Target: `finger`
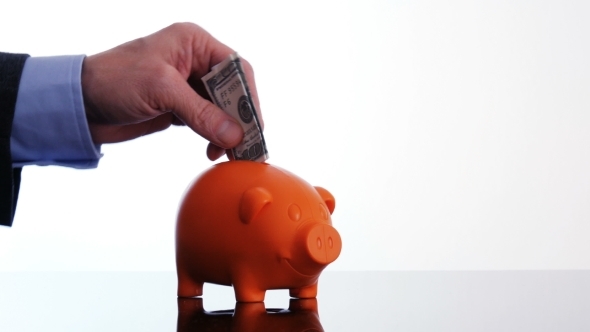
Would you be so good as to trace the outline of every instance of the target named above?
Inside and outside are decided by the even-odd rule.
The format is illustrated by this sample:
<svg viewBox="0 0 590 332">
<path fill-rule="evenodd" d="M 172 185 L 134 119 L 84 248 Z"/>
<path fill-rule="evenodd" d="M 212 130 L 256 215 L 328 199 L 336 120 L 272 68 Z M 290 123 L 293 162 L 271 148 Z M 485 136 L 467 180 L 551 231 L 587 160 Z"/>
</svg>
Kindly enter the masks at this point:
<svg viewBox="0 0 590 332">
<path fill-rule="evenodd" d="M 219 147 L 228 148 L 234 147 L 242 140 L 243 134 L 243 130 L 236 120 L 210 102 L 199 96 L 180 75 L 172 75 L 171 80 L 171 84 L 166 85 L 166 88 L 158 91 L 161 93 L 158 97 L 165 101 L 166 105 L 166 109 L 171 109 L 178 118 L 197 133 Z"/>
<path fill-rule="evenodd" d="M 152 119 L 148 121 L 144 122 L 144 127 L 145 131 L 140 135 L 142 136 L 148 135 L 157 132 L 162 131 L 170 127 L 174 120 L 175 116 L 173 113 L 165 113 Z"/>
<path fill-rule="evenodd" d="M 257 118 L 262 129 L 264 129 L 264 123 L 262 115 L 256 86 L 255 81 L 254 72 L 252 67 L 248 61 L 241 57 L 241 60 L 249 90 L 257 113 Z"/>
<path fill-rule="evenodd" d="M 226 149 L 225 152 L 226 156 L 227 154 L 228 160 L 232 161 L 235 160 L 234 156 L 231 150 L 232 149 Z"/>
<path fill-rule="evenodd" d="M 150 120 L 138 123 L 127 125 L 112 125 L 89 123 L 89 127 L 92 139 L 95 144 L 114 143 L 126 141 L 161 131 L 167 128 L 171 125 L 173 116 L 171 113 L 167 113 Z"/>
<path fill-rule="evenodd" d="M 179 126 L 186 126 L 186 124 L 173 113 L 169 113 L 173 115 L 172 124 L 172 125 Z"/>
<path fill-rule="evenodd" d="M 226 150 L 211 143 L 209 143 L 207 147 L 207 157 L 212 161 L 214 161 L 220 158 L 224 154 Z"/>
</svg>

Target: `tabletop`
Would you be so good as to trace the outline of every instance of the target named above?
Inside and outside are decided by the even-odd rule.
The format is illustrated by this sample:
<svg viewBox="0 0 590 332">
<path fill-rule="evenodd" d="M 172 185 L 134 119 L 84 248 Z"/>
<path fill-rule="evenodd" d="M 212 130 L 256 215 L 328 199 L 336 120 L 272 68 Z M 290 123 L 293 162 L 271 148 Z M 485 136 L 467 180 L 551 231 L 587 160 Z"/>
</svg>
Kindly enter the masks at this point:
<svg viewBox="0 0 590 332">
<path fill-rule="evenodd" d="M 0 272 L 0 331 L 275 331 L 533 331 L 590 331 L 590 271 L 363 271 L 359 272 L 325 271 L 320 278 L 317 300 L 291 300 L 286 290 L 268 291 L 264 303 L 237 304 L 231 287 L 206 284 L 202 298 L 180 299 L 176 298 L 176 277 L 174 272 Z"/>
</svg>

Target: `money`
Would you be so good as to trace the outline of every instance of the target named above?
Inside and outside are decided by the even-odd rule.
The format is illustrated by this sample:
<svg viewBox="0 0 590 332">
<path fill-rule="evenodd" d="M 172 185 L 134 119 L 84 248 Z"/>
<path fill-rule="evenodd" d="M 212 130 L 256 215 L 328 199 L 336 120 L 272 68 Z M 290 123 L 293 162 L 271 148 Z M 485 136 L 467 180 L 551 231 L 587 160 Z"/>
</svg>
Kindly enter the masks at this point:
<svg viewBox="0 0 590 332">
<path fill-rule="evenodd" d="M 269 156 L 264 138 L 248 86 L 238 53 L 234 53 L 222 62 L 214 66 L 209 73 L 201 78 L 213 102 L 219 107 L 239 122 L 242 127 L 244 134 L 242 141 L 239 145 L 231 149 L 234 160 L 248 160 L 260 162 L 267 160 Z"/>
</svg>

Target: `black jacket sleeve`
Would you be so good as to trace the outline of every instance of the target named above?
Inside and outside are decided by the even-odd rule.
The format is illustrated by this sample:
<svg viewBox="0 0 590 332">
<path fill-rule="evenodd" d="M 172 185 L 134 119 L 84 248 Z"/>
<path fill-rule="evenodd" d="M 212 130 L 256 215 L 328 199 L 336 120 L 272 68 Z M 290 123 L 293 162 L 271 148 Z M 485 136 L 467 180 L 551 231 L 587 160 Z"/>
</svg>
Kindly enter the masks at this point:
<svg viewBox="0 0 590 332">
<path fill-rule="evenodd" d="M 21 168 L 13 168 L 10 147 L 10 138 L 19 84 L 23 68 L 28 55 L 22 54 L 9 54 L 0 52 L 0 225 L 11 226 L 13 220 L 20 184 Z"/>
</svg>

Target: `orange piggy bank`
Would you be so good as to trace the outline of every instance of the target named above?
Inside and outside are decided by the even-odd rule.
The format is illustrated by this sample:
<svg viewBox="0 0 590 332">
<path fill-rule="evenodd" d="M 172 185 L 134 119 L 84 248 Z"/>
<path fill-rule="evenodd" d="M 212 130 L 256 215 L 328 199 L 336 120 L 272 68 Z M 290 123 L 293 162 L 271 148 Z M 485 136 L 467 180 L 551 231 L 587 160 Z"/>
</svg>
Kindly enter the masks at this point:
<svg viewBox="0 0 590 332">
<path fill-rule="evenodd" d="M 189 186 L 179 209 L 176 232 L 176 256 L 179 297 L 202 296 L 204 282 L 233 286 L 237 302 L 259 302 L 264 300 L 266 289 L 289 289 L 291 297 L 314 298 L 317 294 L 317 283 L 321 271 L 339 256 L 341 249 L 341 239 L 339 233 L 332 226 L 331 215 L 335 207 L 335 199 L 326 189 L 312 186 L 302 179 L 287 171 L 269 164 L 247 161 L 231 161 L 215 165 L 203 173 Z"/>
</svg>

